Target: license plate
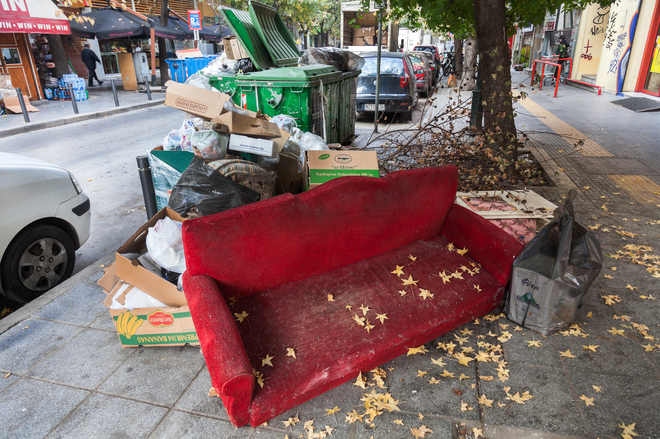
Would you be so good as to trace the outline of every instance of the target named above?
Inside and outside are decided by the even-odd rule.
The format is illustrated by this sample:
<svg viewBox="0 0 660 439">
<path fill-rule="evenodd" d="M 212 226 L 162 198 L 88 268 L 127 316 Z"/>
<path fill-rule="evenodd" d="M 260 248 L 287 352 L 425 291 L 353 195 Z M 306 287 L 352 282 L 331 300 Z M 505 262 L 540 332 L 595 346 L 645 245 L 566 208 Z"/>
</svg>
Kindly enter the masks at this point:
<svg viewBox="0 0 660 439">
<path fill-rule="evenodd" d="M 375 111 L 375 104 L 365 104 L 365 111 Z M 379 104 L 378 109 L 380 111 L 384 111 L 385 109 L 385 104 Z"/>
</svg>

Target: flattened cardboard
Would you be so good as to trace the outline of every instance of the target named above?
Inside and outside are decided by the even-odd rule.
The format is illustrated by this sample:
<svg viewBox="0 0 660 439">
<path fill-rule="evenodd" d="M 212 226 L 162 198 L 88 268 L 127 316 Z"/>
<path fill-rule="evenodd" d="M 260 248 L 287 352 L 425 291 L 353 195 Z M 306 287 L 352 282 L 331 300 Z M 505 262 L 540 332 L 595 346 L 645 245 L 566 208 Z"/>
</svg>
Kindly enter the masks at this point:
<svg viewBox="0 0 660 439">
<path fill-rule="evenodd" d="M 353 40 L 353 45 L 356 46 L 360 46 L 373 45 L 375 41 L 375 37 L 373 36 L 362 36 L 358 37 L 354 37 Z"/>
<path fill-rule="evenodd" d="M 229 133 L 246 135 L 267 138 L 272 138 L 281 137 L 280 129 L 277 125 L 260 118 L 247 116 L 237 113 L 229 111 L 213 118 L 210 122 L 219 123 L 228 127 Z"/>
<path fill-rule="evenodd" d="M 10 97 L 4 97 L 3 99 L 5 104 L 5 108 L 13 113 L 23 113 L 17 96 L 12 96 Z M 23 98 L 26 108 L 27 112 L 39 112 L 40 110 L 30 104 L 28 99 L 24 94 Z"/>
<path fill-rule="evenodd" d="M 325 151 L 306 151 L 305 172 L 305 190 L 310 189 L 335 178 L 346 176 L 356 176 L 379 177 L 379 169 L 376 151 Z"/>
<path fill-rule="evenodd" d="M 0 88 L 11 87 L 12 87 L 11 78 L 12 77 L 8 74 L 4 74 L 0 73 Z"/>
<path fill-rule="evenodd" d="M 185 296 L 183 292 L 178 290 L 176 286 L 145 268 L 140 265 L 137 259 L 131 260 L 122 254 L 143 254 L 146 250 L 146 237 L 149 227 L 153 227 L 158 220 L 168 217 L 177 221 L 185 221 L 182 217 L 174 211 L 165 206 L 150 220 L 145 224 L 125 243 L 116 251 L 116 260 L 115 275 L 125 282 L 132 285 L 165 304 L 172 307 L 179 307 L 187 304 Z"/>
<path fill-rule="evenodd" d="M 182 84 L 169 80 L 166 84 L 167 89 L 164 104 L 171 107 L 190 113 L 205 119 L 210 120 L 219 115 L 223 112 L 223 105 L 232 98 L 229 95 L 211 91 L 188 85 Z"/>
<path fill-rule="evenodd" d="M 183 49 L 181 50 L 176 50 L 175 53 L 178 59 L 195 58 L 202 57 L 204 56 L 201 51 L 200 49 Z"/>
</svg>

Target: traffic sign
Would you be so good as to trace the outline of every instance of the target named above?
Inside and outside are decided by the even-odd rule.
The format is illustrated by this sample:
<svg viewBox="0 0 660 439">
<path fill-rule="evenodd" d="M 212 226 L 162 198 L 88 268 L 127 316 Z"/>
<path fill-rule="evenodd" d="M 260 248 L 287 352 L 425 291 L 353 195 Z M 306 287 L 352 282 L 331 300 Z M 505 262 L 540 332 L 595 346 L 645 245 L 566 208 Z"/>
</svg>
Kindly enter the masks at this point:
<svg viewBox="0 0 660 439">
<path fill-rule="evenodd" d="M 201 14 L 200 10 L 188 10 L 188 18 L 189 26 L 190 30 L 201 30 L 202 28 L 201 18 Z"/>
</svg>

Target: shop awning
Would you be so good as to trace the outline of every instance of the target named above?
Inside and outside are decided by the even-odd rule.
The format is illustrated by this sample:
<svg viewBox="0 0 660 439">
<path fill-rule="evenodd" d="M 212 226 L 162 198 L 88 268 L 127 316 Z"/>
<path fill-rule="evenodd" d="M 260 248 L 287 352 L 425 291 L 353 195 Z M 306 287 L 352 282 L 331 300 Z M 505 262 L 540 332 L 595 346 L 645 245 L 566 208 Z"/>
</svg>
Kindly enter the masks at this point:
<svg viewBox="0 0 660 439">
<path fill-rule="evenodd" d="M 63 12 L 50 0 L 0 0 L 0 33 L 25 33 L 48 34 L 70 34 L 69 21 Z"/>
</svg>

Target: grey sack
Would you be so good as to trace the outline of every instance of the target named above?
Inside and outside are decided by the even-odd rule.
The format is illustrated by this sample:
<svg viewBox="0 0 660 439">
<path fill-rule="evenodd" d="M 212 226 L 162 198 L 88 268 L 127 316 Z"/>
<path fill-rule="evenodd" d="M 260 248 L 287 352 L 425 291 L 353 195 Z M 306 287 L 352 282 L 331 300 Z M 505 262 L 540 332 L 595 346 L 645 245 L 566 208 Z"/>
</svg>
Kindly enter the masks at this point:
<svg viewBox="0 0 660 439">
<path fill-rule="evenodd" d="M 602 253 L 598 236 L 575 221 L 573 203 L 577 194 L 573 188 L 569 193 L 564 205 L 557 208 L 554 212 L 554 219 L 533 238 L 515 260 L 505 308 L 508 319 L 546 336 L 564 329 L 572 324 L 583 297 L 592 281 L 597 277 L 602 266 Z"/>
</svg>

